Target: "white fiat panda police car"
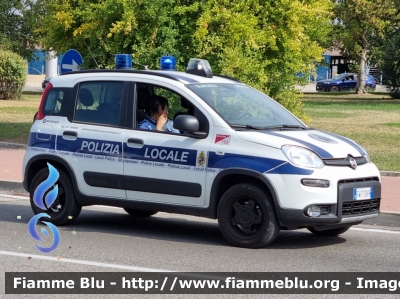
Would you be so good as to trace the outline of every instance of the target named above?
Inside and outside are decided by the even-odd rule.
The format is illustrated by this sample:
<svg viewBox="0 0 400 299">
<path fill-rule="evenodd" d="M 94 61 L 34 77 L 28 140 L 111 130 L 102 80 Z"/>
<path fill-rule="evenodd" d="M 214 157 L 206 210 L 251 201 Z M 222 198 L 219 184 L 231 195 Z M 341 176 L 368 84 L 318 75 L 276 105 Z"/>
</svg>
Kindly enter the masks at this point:
<svg viewBox="0 0 400 299">
<path fill-rule="evenodd" d="M 313 234 L 335 236 L 348 230 L 351 226 L 378 215 L 381 196 L 380 173 L 363 148 L 353 141 L 341 136 L 309 127 L 268 96 L 234 79 L 213 74 L 207 60 L 191 59 L 186 72 L 139 70 L 90 70 L 78 71 L 51 78 L 43 94 L 37 117 L 32 126 L 24 162 L 23 187 L 30 192 L 32 209 L 36 214 L 44 212 L 33 203 L 34 190 L 49 177 L 48 162 L 59 172 L 57 200 L 50 206 L 43 204 L 54 225 L 66 225 L 76 219 L 83 206 L 96 204 L 121 207 L 134 217 L 148 217 L 159 211 L 192 215 L 217 219 L 223 235 L 232 245 L 253 248 L 262 247 L 273 241 L 281 229 L 308 228 Z M 138 129 L 138 124 L 148 117 L 143 109 L 150 95 L 160 95 L 168 99 L 170 110 L 175 110 L 173 125 L 180 133 Z"/>
</svg>

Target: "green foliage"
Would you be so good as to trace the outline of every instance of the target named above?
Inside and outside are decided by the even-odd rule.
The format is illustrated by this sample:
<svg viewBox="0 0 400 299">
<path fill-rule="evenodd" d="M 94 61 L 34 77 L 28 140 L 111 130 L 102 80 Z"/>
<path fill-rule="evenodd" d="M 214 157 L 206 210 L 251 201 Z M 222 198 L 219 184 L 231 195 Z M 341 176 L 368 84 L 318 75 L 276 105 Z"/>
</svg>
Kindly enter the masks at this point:
<svg viewBox="0 0 400 299">
<path fill-rule="evenodd" d="M 390 89 L 390 94 L 393 98 L 400 99 L 400 33 L 398 29 L 396 29 L 389 35 L 385 42 L 383 49 L 381 67 L 384 80 L 384 84 Z"/>
<path fill-rule="evenodd" d="M 395 1 L 391 0 L 341 0 L 336 2 L 335 9 L 335 36 L 336 46 L 341 50 L 343 54 L 349 58 L 354 59 L 358 62 L 358 75 L 359 79 L 357 84 L 356 93 L 366 93 L 365 86 L 365 68 L 367 61 L 372 62 L 376 61 L 375 57 L 376 49 L 382 46 L 381 42 L 388 28 L 395 22 L 396 18 L 397 10 Z"/>
<path fill-rule="evenodd" d="M 37 48 L 38 44 L 38 33 L 34 30 L 34 26 L 38 20 L 38 16 L 43 14 L 43 0 L 6 0 L 4 1 L 0 1 L 0 49 L 14 52 L 30 60 L 30 59 L 34 58 L 34 52 Z"/>
<path fill-rule="evenodd" d="M 193 53 L 190 40 L 195 24 L 192 15 L 198 4 L 188 4 L 185 0 L 181 6 L 180 1 L 118 0 L 90 1 L 56 0 L 47 2 L 45 8 L 47 13 L 43 15 L 38 29 L 43 37 L 42 43 L 47 46 L 52 46 L 56 51 L 61 53 L 71 48 L 77 49 L 85 59 L 83 68 L 97 68 L 96 62 L 100 68 L 113 68 L 115 64 L 115 54 L 121 53 L 132 54 L 134 62 L 143 65 L 147 65 L 153 69 L 159 69 L 159 60 L 162 55 L 170 54 L 178 57 L 178 62 L 182 63 L 187 54 Z"/>
<path fill-rule="evenodd" d="M 190 57 L 197 57 L 209 59 L 214 72 L 235 77 L 275 98 L 298 116 L 306 120 L 300 100 L 293 86 L 305 82 L 294 74 L 301 72 L 306 75 L 314 70 L 314 63 L 322 60 L 322 54 L 329 40 L 331 12 L 332 4 L 331 0 L 284 0 L 270 1 L 252 0 L 224 1 L 208 0 L 204 1 L 196 0 L 151 1 L 147 0 L 55 0 L 46 2 L 45 11 L 39 23 L 38 30 L 42 36 L 42 44 L 61 53 L 71 48 L 79 50 L 85 59 L 83 68 L 94 68 L 98 64 L 100 68 L 113 68 L 115 54 L 122 53 L 132 54 L 135 63 L 146 65 L 151 69 L 158 69 L 160 56 L 167 54 L 177 56 L 178 70 L 184 70 Z"/>
<path fill-rule="evenodd" d="M 25 85 L 27 74 L 27 63 L 22 57 L 17 54 L 7 51 L 0 50 L 0 96 L 7 100 L 8 99 L 20 99 L 21 97 L 23 86 Z"/>
<path fill-rule="evenodd" d="M 232 2 L 227 0 L 222 1 L 210 0 L 203 3 L 203 13 L 197 21 L 197 29 L 195 36 L 197 51 L 200 56 L 209 60 L 215 72 L 237 77 L 244 82 L 261 90 L 274 98 L 299 117 L 306 120 L 300 99 L 293 87 L 301 82 L 301 78 L 295 76 L 296 73 L 301 72 L 306 75 L 313 71 L 313 62 L 321 61 L 324 50 L 331 27 L 329 20 L 330 16 L 331 1 L 318 0 L 310 1 L 285 0 L 271 1 L 270 2 L 241 0 Z"/>
</svg>

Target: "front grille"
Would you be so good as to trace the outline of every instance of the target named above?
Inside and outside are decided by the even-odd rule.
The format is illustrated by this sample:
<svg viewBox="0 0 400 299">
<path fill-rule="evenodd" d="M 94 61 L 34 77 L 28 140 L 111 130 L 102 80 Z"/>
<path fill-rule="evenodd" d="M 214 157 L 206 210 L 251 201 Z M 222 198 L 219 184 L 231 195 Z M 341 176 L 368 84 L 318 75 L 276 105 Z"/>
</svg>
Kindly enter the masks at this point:
<svg viewBox="0 0 400 299">
<path fill-rule="evenodd" d="M 339 180 L 338 182 L 339 186 L 340 184 L 353 183 L 361 182 L 374 181 L 379 181 L 379 178 L 377 177 L 369 177 L 365 178 L 349 179 Z"/>
<path fill-rule="evenodd" d="M 371 200 L 367 200 L 353 201 L 343 202 L 342 205 L 342 216 L 346 216 L 353 215 L 370 213 L 379 211 L 380 199 L 373 199 Z"/>
<path fill-rule="evenodd" d="M 341 158 L 337 159 L 323 159 L 324 164 L 330 166 L 347 166 L 351 167 L 350 161 L 346 158 Z M 368 160 L 364 157 L 355 157 L 354 159 L 359 167 L 359 165 L 362 165 L 367 164 L 368 162 Z"/>
</svg>

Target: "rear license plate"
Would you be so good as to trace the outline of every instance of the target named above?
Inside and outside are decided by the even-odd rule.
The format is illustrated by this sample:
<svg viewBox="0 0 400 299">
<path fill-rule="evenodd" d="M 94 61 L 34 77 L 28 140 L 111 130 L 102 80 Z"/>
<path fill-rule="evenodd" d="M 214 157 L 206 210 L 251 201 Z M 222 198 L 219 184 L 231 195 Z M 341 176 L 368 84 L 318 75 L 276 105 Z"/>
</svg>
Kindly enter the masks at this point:
<svg viewBox="0 0 400 299">
<path fill-rule="evenodd" d="M 373 187 L 369 187 L 367 188 L 354 188 L 353 191 L 353 200 L 363 200 L 370 199 L 374 198 L 374 189 Z"/>
</svg>

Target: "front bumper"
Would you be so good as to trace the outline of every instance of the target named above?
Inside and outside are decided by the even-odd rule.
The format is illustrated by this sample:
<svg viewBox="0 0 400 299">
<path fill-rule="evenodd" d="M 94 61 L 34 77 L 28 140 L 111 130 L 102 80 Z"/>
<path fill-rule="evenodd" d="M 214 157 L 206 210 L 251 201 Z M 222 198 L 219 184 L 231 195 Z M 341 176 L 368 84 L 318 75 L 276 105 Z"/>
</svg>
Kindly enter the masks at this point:
<svg viewBox="0 0 400 299">
<path fill-rule="evenodd" d="M 287 209 L 279 207 L 277 210 L 281 226 L 290 229 L 320 226 L 357 224 L 365 220 L 372 218 L 377 217 L 379 213 L 381 196 L 381 184 L 378 177 L 365 178 L 345 180 L 340 180 L 337 185 L 337 203 L 316 202 L 308 205 L 302 209 Z M 353 192 L 354 188 L 362 188 L 365 187 L 374 187 L 374 195 L 372 199 L 364 200 L 353 200 Z M 325 214 L 317 217 L 311 217 L 306 214 L 307 208 L 312 205 L 316 205 L 324 208 Z"/>
<path fill-rule="evenodd" d="M 317 83 L 316 87 L 316 91 L 319 92 L 324 92 L 328 91 L 329 87 L 329 85 L 325 84 L 318 85 Z"/>
</svg>

